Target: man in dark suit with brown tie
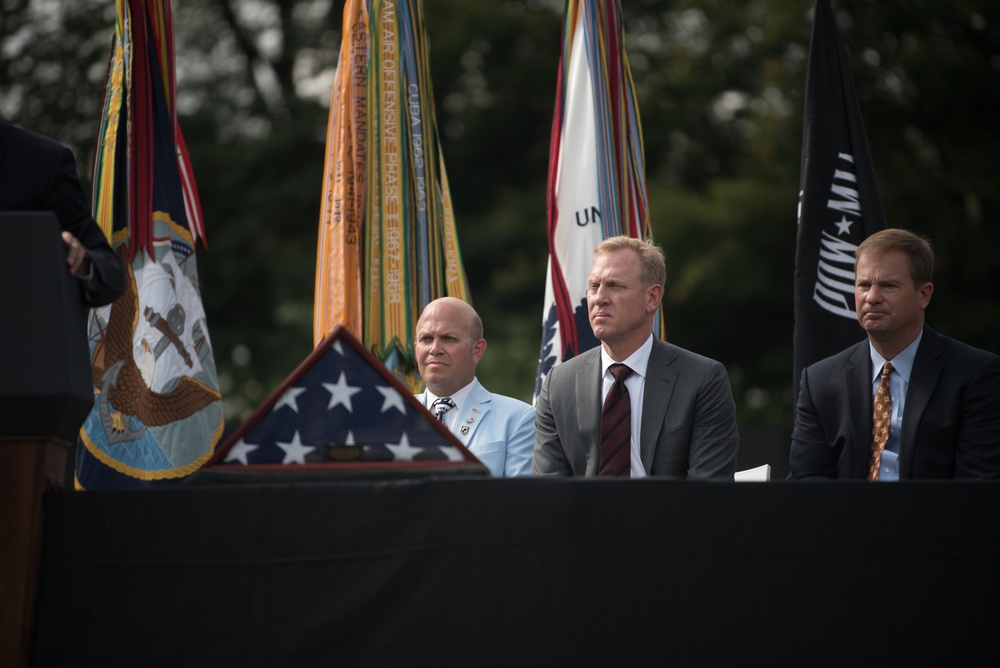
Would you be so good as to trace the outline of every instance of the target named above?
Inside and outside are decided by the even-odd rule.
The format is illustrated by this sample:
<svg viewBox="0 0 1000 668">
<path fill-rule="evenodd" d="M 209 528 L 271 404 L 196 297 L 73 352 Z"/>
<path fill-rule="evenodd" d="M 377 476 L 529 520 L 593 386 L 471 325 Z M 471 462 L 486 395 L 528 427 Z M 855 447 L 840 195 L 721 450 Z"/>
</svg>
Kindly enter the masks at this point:
<svg viewBox="0 0 1000 668">
<path fill-rule="evenodd" d="M 803 370 L 790 452 L 790 479 L 823 478 L 884 480 L 1000 478 L 1000 357 L 939 334 L 925 325 L 925 310 L 932 296 L 933 253 L 927 240 L 903 229 L 885 229 L 867 238 L 856 250 L 855 279 L 856 313 L 868 339 Z M 891 397 L 875 419 L 873 404 L 884 374 Z M 888 434 L 876 439 L 882 417 L 888 422 Z"/>
<path fill-rule="evenodd" d="M 89 306 L 102 306 L 110 303 L 124 292 L 125 271 L 121 262 L 111 249 L 104 235 L 91 215 L 78 177 L 75 160 L 69 148 L 54 139 L 22 129 L 0 120 L 0 211 L 52 211 L 59 221 L 66 250 L 66 261 L 69 272 L 80 279 L 82 300 Z"/>
</svg>

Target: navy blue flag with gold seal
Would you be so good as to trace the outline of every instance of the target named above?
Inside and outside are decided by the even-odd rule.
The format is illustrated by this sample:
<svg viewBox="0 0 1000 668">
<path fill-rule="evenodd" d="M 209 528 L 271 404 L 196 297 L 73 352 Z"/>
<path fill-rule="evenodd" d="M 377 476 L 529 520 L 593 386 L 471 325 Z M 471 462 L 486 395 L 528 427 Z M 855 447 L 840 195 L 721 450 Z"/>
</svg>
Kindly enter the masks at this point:
<svg viewBox="0 0 1000 668">
<path fill-rule="evenodd" d="M 865 334 L 857 322 L 854 303 L 854 265 L 856 248 L 867 236 L 887 227 L 872 161 L 844 45 L 841 39 L 829 0 L 817 0 L 809 59 L 802 151 L 795 274 L 794 393 L 796 403 L 801 375 L 804 368 L 863 339 Z"/>
<path fill-rule="evenodd" d="M 80 431 L 75 480 L 77 489 L 139 488 L 175 485 L 210 460 L 224 428 L 221 394 L 200 286 L 195 247 L 205 235 L 197 189 L 177 115 L 172 18 L 170 0 L 119 0 L 104 106 L 98 135 L 94 169 L 94 217 L 126 268 L 126 292 L 111 305 L 92 310 L 88 325 L 94 393 L 94 406 Z"/>
<path fill-rule="evenodd" d="M 217 451 L 201 478 L 237 473 L 289 471 L 293 468 L 376 476 L 391 470 L 430 474 L 450 473 L 485 474 L 488 470 L 416 399 L 411 390 L 341 325 L 321 343 L 285 381 Z"/>
</svg>

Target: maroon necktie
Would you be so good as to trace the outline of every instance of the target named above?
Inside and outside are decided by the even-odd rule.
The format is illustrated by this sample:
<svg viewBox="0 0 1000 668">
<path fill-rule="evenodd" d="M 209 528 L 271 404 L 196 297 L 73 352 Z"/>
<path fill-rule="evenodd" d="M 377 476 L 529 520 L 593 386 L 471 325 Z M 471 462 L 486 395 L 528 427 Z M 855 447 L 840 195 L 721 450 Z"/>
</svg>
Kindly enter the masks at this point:
<svg viewBox="0 0 1000 668">
<path fill-rule="evenodd" d="M 599 476 L 630 476 L 631 423 L 630 397 L 624 382 L 632 373 L 631 369 L 623 364 L 611 364 L 609 369 L 615 380 L 606 397 L 602 411 L 601 424 L 601 439 Z"/>
</svg>

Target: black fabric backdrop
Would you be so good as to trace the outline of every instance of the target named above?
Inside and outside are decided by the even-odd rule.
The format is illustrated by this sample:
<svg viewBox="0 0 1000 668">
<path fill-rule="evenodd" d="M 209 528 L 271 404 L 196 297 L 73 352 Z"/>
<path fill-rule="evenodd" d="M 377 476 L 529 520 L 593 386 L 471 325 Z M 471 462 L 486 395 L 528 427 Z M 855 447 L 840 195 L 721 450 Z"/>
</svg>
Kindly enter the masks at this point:
<svg viewBox="0 0 1000 668">
<path fill-rule="evenodd" d="M 699 483 L 649 479 L 640 481 L 429 478 L 421 480 L 226 485 L 157 490 L 47 494 L 35 666 L 336 666 L 677 665 L 995 665 L 1000 563 L 999 483 Z"/>
</svg>

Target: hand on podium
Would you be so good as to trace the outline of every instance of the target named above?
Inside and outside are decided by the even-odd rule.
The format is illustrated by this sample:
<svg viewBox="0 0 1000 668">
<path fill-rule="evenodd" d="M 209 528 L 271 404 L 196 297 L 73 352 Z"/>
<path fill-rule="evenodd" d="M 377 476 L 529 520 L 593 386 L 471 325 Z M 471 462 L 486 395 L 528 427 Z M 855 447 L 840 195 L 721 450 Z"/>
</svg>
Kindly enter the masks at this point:
<svg viewBox="0 0 1000 668">
<path fill-rule="evenodd" d="M 63 231 L 61 235 L 66 248 L 66 261 L 70 274 L 84 278 L 89 277 L 91 272 L 91 265 L 88 251 L 73 234 L 67 231 Z"/>
</svg>

